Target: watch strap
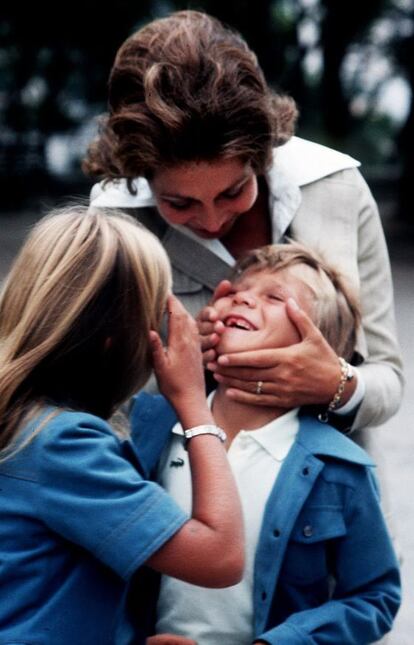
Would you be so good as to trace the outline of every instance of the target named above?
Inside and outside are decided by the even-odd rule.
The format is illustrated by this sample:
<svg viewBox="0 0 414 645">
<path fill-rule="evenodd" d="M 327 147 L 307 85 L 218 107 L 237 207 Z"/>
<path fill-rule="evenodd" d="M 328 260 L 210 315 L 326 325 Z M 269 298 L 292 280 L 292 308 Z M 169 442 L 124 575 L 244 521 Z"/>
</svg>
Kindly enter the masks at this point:
<svg viewBox="0 0 414 645">
<path fill-rule="evenodd" d="M 184 430 L 185 441 L 187 445 L 189 440 L 197 436 L 208 434 L 216 436 L 224 443 L 227 438 L 226 434 L 223 429 L 215 425 L 211 424 L 205 424 L 203 425 L 197 426 Z"/>
</svg>

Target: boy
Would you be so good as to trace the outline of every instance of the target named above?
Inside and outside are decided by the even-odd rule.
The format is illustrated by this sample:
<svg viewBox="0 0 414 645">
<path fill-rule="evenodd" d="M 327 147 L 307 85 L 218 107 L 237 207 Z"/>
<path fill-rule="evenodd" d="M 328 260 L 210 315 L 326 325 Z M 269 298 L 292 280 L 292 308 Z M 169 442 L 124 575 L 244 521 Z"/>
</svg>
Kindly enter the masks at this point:
<svg viewBox="0 0 414 645">
<path fill-rule="evenodd" d="M 377 640 L 390 630 L 400 602 L 400 584 L 397 562 L 381 512 L 370 458 L 362 449 L 328 425 L 296 409 L 252 406 L 232 400 L 218 376 L 219 386 L 210 398 L 214 419 L 227 433 L 229 457 L 242 500 L 246 533 L 246 570 L 242 581 L 231 589 L 219 590 L 202 589 L 163 575 L 159 589 L 155 633 L 160 635 L 148 640 L 148 644 L 248 645 L 252 643 L 284 644 L 324 643 L 364 645 Z M 219 354 L 237 351 L 289 346 L 300 340 L 299 333 L 287 314 L 286 307 L 299 306 L 303 313 L 303 325 L 311 317 L 339 357 L 340 378 L 328 410 L 338 407 L 344 389 L 352 378 L 352 369 L 346 361 L 352 354 L 359 317 L 356 301 L 338 274 L 317 256 L 300 245 L 294 243 L 267 247 L 251 252 L 237 266 L 231 294 L 214 302 L 225 327 L 218 349 Z M 191 512 L 191 491 L 187 458 L 182 430 L 162 397 L 139 396 L 140 403 L 132 411 L 132 425 L 138 447 L 152 436 L 152 443 L 141 456 L 148 470 L 155 467 L 163 445 L 167 444 L 157 468 L 157 478 L 187 512 Z M 259 393 L 266 394 L 261 383 L 251 385 Z"/>
</svg>

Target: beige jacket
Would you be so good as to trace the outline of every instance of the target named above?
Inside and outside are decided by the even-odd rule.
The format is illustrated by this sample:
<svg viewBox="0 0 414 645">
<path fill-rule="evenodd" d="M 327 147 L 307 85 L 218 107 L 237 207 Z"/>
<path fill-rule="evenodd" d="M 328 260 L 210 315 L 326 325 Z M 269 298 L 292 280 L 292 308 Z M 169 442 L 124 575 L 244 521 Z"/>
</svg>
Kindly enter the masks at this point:
<svg viewBox="0 0 414 645">
<path fill-rule="evenodd" d="M 357 352 L 365 359 L 360 367 L 366 386 L 365 396 L 352 423 L 352 431 L 383 423 L 397 411 L 402 397 L 403 382 L 401 357 L 396 335 L 393 301 L 393 291 L 388 254 L 377 207 L 367 185 L 357 169 L 359 163 L 346 155 L 295 137 L 275 152 L 274 163 L 267 176 L 270 196 L 270 208 L 273 218 L 273 236 L 275 243 L 286 231 L 292 237 L 318 250 L 351 280 L 359 292 L 362 309 L 362 329 L 358 339 Z M 130 195 L 124 181 L 94 185 L 91 195 L 91 205 L 133 211 L 135 216 L 159 236 L 170 257 L 174 276 L 174 291 L 194 315 L 209 301 L 213 289 L 219 281 L 228 275 L 230 262 L 218 241 L 206 242 L 196 238 L 184 230 L 171 227 L 159 216 L 148 184 L 141 178 L 136 181 L 137 195 Z M 365 437 L 354 437 L 366 445 Z"/>
</svg>

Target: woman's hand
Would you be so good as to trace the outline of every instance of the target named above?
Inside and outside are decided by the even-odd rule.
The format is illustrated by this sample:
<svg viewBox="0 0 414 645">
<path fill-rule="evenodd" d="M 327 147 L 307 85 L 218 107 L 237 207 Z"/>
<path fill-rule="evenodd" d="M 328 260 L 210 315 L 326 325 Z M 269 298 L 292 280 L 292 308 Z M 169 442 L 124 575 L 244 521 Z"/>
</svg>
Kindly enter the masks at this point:
<svg viewBox="0 0 414 645">
<path fill-rule="evenodd" d="M 170 634 L 160 634 L 153 636 L 149 637 L 146 641 L 146 645 L 197 645 L 197 642 L 191 639 L 181 636 Z"/>
<path fill-rule="evenodd" d="M 308 315 L 298 307 L 295 301 L 290 299 L 287 304 L 288 315 L 297 328 L 301 339 L 299 343 L 286 347 L 242 352 L 220 356 L 216 362 L 210 363 L 208 367 L 213 370 L 215 379 L 228 387 L 226 394 L 235 400 L 249 404 L 290 408 L 306 405 L 328 405 L 337 389 L 342 374 L 337 356 Z M 354 379 L 347 383 L 340 403 L 345 403 L 350 397 L 355 388 Z"/>
<path fill-rule="evenodd" d="M 224 330 L 224 325 L 218 318 L 218 314 L 214 307 L 214 303 L 217 299 L 227 296 L 232 287 L 231 282 L 227 280 L 224 280 L 219 283 L 214 292 L 210 303 L 200 311 L 196 318 L 197 325 L 201 340 L 201 346 L 203 354 L 203 361 L 204 365 L 217 359 L 217 354 L 214 348 L 216 347 Z"/>
<path fill-rule="evenodd" d="M 205 385 L 199 337 L 196 323 L 176 297 L 170 296 L 167 303 L 168 317 L 168 345 L 164 348 L 158 332 L 150 331 L 150 341 L 152 350 L 154 371 L 161 391 L 174 407 L 181 421 L 192 424 L 188 417 L 196 416 L 198 424 L 211 422 L 211 414 L 205 415 L 209 418 L 203 421 L 200 412 L 206 408 L 205 395 Z"/>
</svg>

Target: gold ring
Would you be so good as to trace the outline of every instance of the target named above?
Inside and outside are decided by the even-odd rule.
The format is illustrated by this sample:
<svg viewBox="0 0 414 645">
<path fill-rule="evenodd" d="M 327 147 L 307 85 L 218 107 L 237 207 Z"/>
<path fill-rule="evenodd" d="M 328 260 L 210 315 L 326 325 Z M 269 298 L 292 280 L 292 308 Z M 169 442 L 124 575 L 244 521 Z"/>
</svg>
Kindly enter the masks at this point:
<svg viewBox="0 0 414 645">
<path fill-rule="evenodd" d="M 256 394 L 259 395 L 262 393 L 263 381 L 258 381 L 256 387 Z"/>
</svg>

